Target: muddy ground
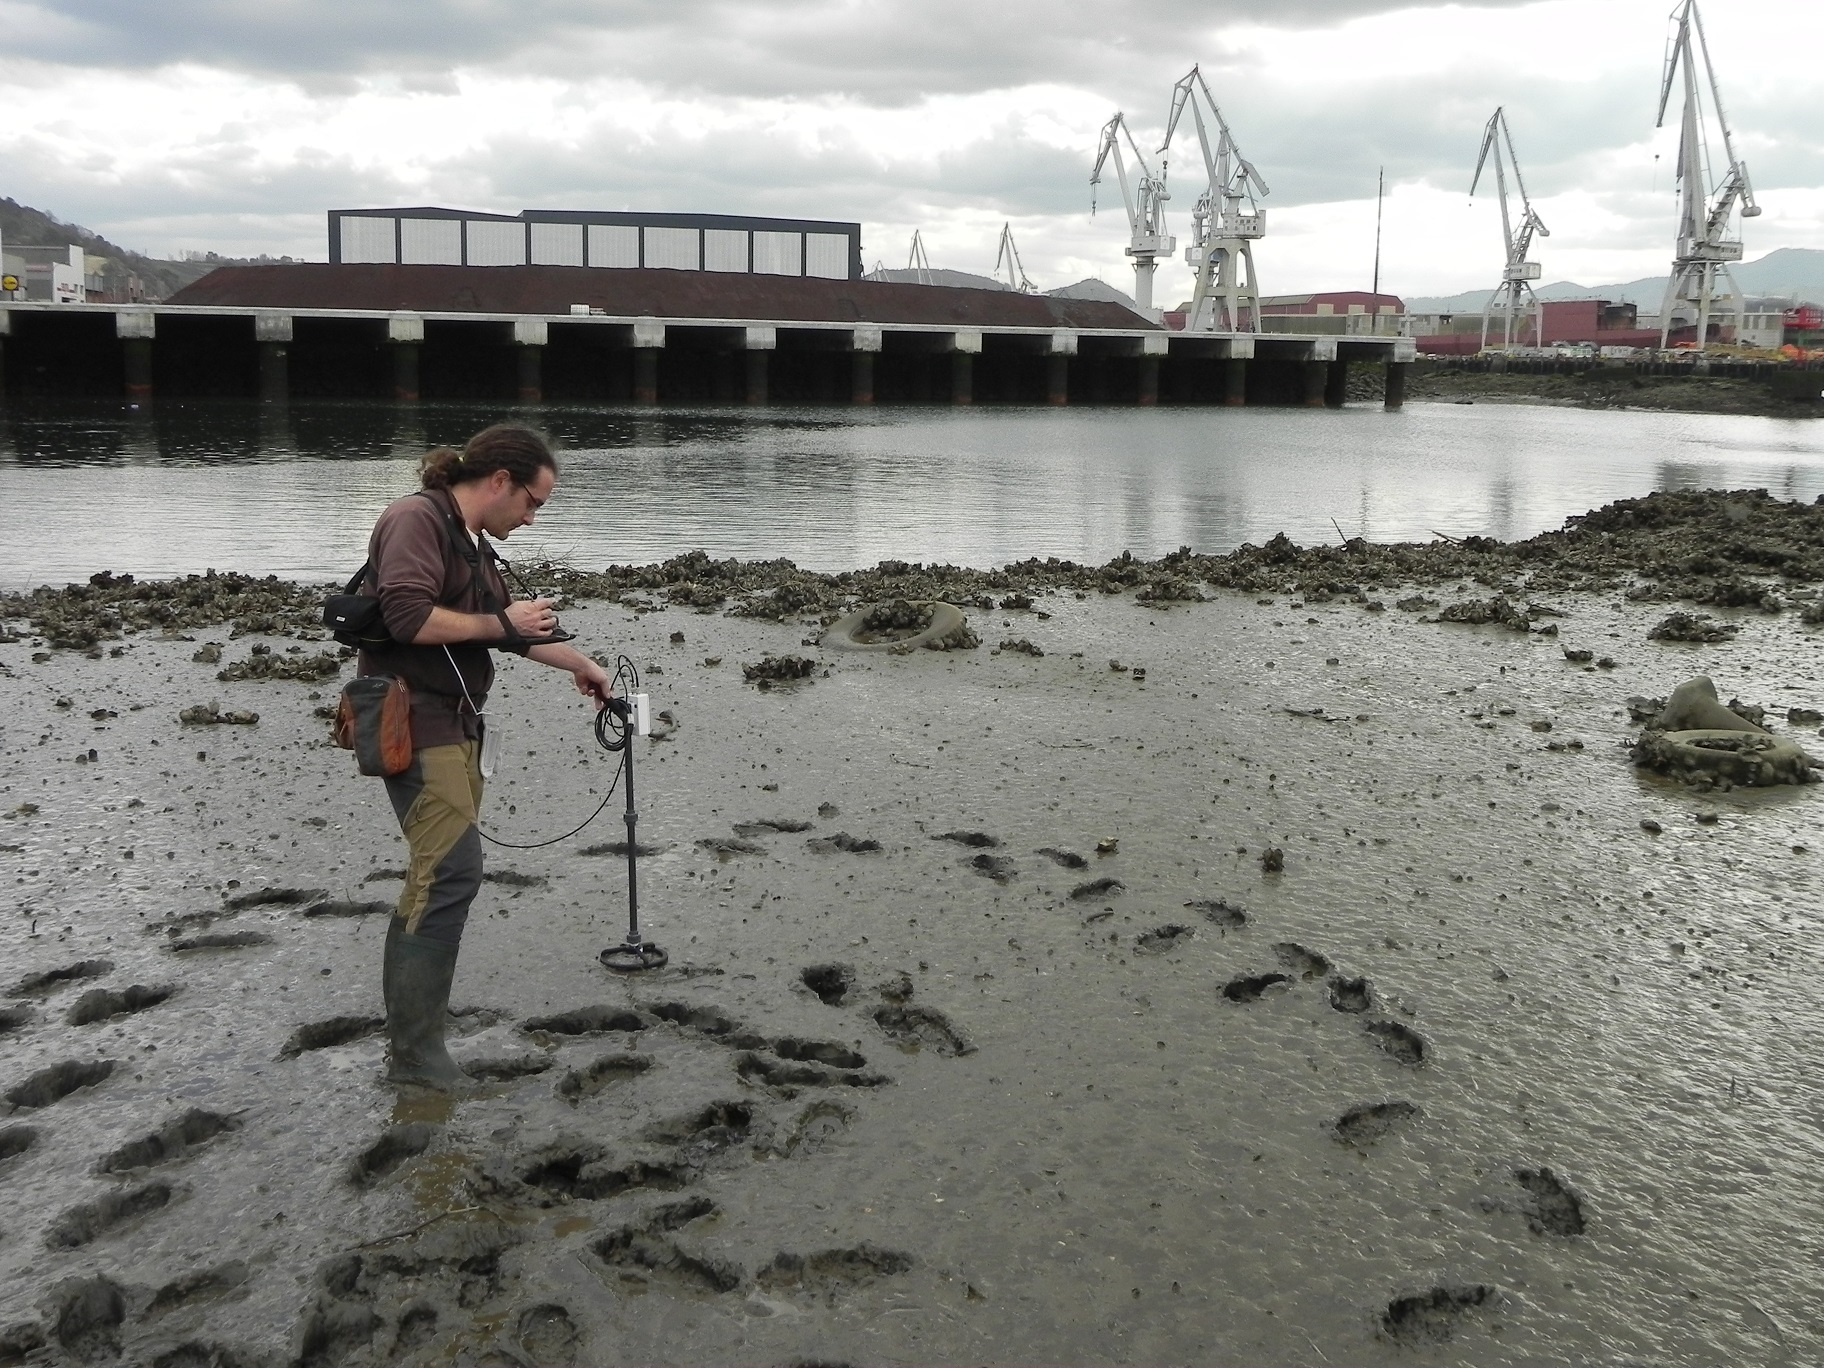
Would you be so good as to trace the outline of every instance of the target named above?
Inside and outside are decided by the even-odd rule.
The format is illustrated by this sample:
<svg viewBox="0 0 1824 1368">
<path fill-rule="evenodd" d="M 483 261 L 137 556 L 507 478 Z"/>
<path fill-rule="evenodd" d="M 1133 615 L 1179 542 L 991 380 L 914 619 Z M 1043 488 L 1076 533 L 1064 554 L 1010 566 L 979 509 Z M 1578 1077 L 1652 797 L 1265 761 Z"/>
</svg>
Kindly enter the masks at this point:
<svg viewBox="0 0 1824 1368">
<path fill-rule="evenodd" d="M 1588 408 L 1623 409 L 1797 418 L 1824 416 L 1824 407 L 1814 401 L 1797 401 L 1776 395 L 1766 381 L 1724 376 L 1674 375 L 1636 375 L 1622 367 L 1594 366 L 1582 374 L 1540 374 L 1471 372 L 1442 367 L 1411 375 L 1406 393 L 1407 399 L 1450 402 L 1541 402 Z M 1380 377 L 1374 368 L 1362 367 L 1360 381 L 1373 388 L 1364 397 L 1379 397 Z"/>
<path fill-rule="evenodd" d="M 1579 561 L 1511 547 L 1300 549 L 952 581 L 1005 607 L 969 609 L 979 649 L 868 655 L 806 646 L 843 595 L 944 574 L 896 566 L 848 579 L 702 562 L 578 581 L 564 621 L 594 649 L 631 655 L 666 722 L 637 752 L 643 921 L 672 964 L 640 979 L 611 978 L 595 959 L 625 928 L 620 798 L 578 838 L 538 851 L 492 849 L 455 984 L 454 1052 L 488 1079 L 453 1105 L 384 1088 L 377 956 L 403 852 L 382 789 L 323 739 L 342 661 L 280 614 L 237 636 L 215 609 L 80 634 L 78 604 L 134 591 L 12 602 L 0 658 L 0 871 L 8 876 L 0 1063 L 0 1363 L 337 1364 L 1234 1362 L 1268 1364 L 1815 1363 L 1824 1352 L 1818 1044 L 1817 786 L 1698 793 L 1631 768 L 1628 702 L 1702 673 L 1814 746 L 1823 699 L 1807 569 L 1816 512 L 1740 494 L 1598 515 Z M 601 801 L 613 771 L 562 675 L 508 661 L 496 697 L 507 749 L 485 809 L 494 835 L 533 842 L 570 828 Z M 1759 599 L 1701 609 L 1737 632 L 1708 643 L 1649 639 L 1674 585 L 1751 583 Z M 813 658 L 811 676 L 759 690 L 741 670 L 769 655 Z M 1485 625 L 1436 620 L 1504 597 Z M 62 611 L 66 648 L 26 624 Z"/>
</svg>

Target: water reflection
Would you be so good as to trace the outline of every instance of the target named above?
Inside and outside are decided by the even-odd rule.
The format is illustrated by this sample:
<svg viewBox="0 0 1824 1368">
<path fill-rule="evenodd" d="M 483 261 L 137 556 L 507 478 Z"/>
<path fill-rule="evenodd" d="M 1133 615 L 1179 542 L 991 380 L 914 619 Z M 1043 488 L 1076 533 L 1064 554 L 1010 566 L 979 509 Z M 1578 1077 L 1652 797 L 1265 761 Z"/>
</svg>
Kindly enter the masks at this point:
<svg viewBox="0 0 1824 1368">
<path fill-rule="evenodd" d="M 1360 535 L 1379 541 L 1470 535 L 1525 537 L 1606 501 L 1662 488 L 1765 486 L 1785 498 L 1813 500 L 1824 490 L 1824 426 L 1794 421 L 1488 405 L 1410 405 L 1407 410 L 1108 409 L 664 410 L 540 408 L 525 411 L 565 448 L 561 495 L 536 526 L 514 535 L 509 552 L 559 556 L 583 565 L 652 560 L 700 547 L 716 556 L 787 557 L 814 569 L 843 569 L 889 557 L 985 566 L 1036 555 L 1101 562 L 1127 549 L 1151 557 L 1183 545 L 1218 552 L 1283 531 L 1302 544 Z M 103 567 L 152 576 L 219 566 L 322 580 L 354 568 L 378 509 L 413 487 L 417 457 L 513 413 L 474 405 L 162 403 L 137 412 L 118 405 L 17 406 L 0 411 L 0 495 L 19 532 L 0 579 L 8 587 L 79 578 Z"/>
</svg>

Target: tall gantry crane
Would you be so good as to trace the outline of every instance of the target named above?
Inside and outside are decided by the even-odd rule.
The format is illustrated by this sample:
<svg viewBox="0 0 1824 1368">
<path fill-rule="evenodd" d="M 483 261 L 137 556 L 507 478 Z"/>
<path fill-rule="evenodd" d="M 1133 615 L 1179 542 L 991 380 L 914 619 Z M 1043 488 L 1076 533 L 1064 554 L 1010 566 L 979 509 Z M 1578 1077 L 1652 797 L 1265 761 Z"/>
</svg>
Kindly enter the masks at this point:
<svg viewBox="0 0 1824 1368">
<path fill-rule="evenodd" d="M 1016 293 L 1037 294 L 1039 289 L 1026 275 L 1015 244 L 1010 224 L 1005 222 L 993 274 L 998 280 L 1004 264 L 1006 269 L 1009 288 Z"/>
<path fill-rule="evenodd" d="M 1540 345 L 1542 309 L 1530 283 L 1542 276 L 1540 264 L 1527 260 L 1534 234 L 1549 236 L 1549 231 L 1531 205 L 1525 189 L 1502 106 L 1497 108 L 1487 124 L 1469 194 L 1474 195 L 1482 173 L 1492 153 L 1506 253 L 1502 282 L 1484 307 L 1481 346 L 1487 349 L 1490 316 L 1498 298 L 1504 316 L 1503 349 L 1514 346 L 1516 327 L 1521 314 L 1523 296 L 1532 300 L 1528 312 L 1534 320 L 1534 344 Z M 1505 166 L 1511 166 L 1522 209 L 1519 233 L 1514 232 L 1508 198 Z"/>
<path fill-rule="evenodd" d="M 1742 241 L 1729 236 L 1731 220 L 1738 206 L 1743 219 L 1760 215 L 1745 164 L 1736 155 L 1696 1 L 1682 0 L 1673 12 L 1656 127 L 1662 127 L 1675 79 L 1682 70 L 1684 102 L 1678 163 L 1679 209 L 1674 261 L 1662 310 L 1662 349 L 1667 343 L 1675 303 L 1682 301 L 1695 305 L 1697 316 L 1696 346 L 1701 351 L 1705 346 L 1718 272 L 1727 279 L 1736 300 L 1738 327 L 1744 301 L 1727 264 L 1743 257 Z M 1705 139 L 1702 98 L 1696 65 L 1699 53 L 1728 164 L 1726 172 L 1712 190 L 1709 150 Z"/>
<path fill-rule="evenodd" d="M 1130 225 L 1130 243 L 1124 253 L 1133 258 L 1135 274 L 1135 306 L 1138 312 L 1157 321 L 1159 316 L 1152 299 L 1154 274 L 1158 257 L 1170 257 L 1176 248 L 1175 238 L 1166 233 L 1163 204 L 1168 198 L 1163 167 L 1155 177 L 1127 127 L 1122 112 L 1117 112 L 1102 129 L 1097 159 L 1090 178 L 1093 217 L 1095 210 L 1095 191 L 1106 163 L 1112 158 Z M 1137 179 L 1131 187 L 1122 148 L 1123 141 L 1134 161 Z"/>
<path fill-rule="evenodd" d="M 907 271 L 913 275 L 914 283 L 929 285 L 933 283 L 930 263 L 920 230 L 915 228 L 911 241 L 907 267 Z"/>
<path fill-rule="evenodd" d="M 1165 154 L 1187 105 L 1195 123 L 1208 184 L 1192 212 L 1192 240 L 1185 259 L 1197 272 L 1186 329 L 1192 331 L 1259 332 L 1259 291 L 1250 244 L 1265 235 L 1265 216 L 1254 199 L 1270 192 L 1253 164 L 1244 158 L 1197 65 L 1174 88 L 1171 113 L 1160 152 Z M 1204 116 L 1205 105 L 1217 132 L 1213 143 Z"/>
</svg>

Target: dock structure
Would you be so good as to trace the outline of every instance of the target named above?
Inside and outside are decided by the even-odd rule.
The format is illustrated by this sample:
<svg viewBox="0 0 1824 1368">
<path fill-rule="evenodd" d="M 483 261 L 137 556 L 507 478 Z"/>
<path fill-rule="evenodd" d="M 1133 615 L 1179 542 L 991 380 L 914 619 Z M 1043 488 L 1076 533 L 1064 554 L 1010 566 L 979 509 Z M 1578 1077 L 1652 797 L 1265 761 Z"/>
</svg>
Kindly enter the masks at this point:
<svg viewBox="0 0 1824 1368">
<path fill-rule="evenodd" d="M 1351 363 L 1385 366 L 1384 404 L 1398 409 L 1414 344 L 1399 337 L 1174 332 L 1117 304 L 1015 293 L 842 279 L 561 266 L 466 266 L 338 263 L 220 268 L 159 305 L 0 303 L 0 396 L 124 396 L 133 403 L 169 398 L 465 400 L 652 405 L 946 403 L 1343 405 Z"/>
</svg>

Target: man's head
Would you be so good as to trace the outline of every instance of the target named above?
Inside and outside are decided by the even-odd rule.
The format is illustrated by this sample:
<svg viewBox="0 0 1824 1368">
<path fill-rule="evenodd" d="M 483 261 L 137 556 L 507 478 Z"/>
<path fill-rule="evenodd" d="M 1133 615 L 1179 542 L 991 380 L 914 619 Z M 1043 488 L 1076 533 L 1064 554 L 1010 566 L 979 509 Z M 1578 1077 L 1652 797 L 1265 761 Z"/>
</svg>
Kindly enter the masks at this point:
<svg viewBox="0 0 1824 1368">
<path fill-rule="evenodd" d="M 527 428 L 503 423 L 483 430 L 469 439 L 461 453 L 443 447 L 428 454 L 421 465 L 421 479 L 424 489 L 446 488 L 455 495 L 470 528 L 502 539 L 520 526 L 529 525 L 556 489 L 556 460 L 541 435 Z"/>
</svg>

